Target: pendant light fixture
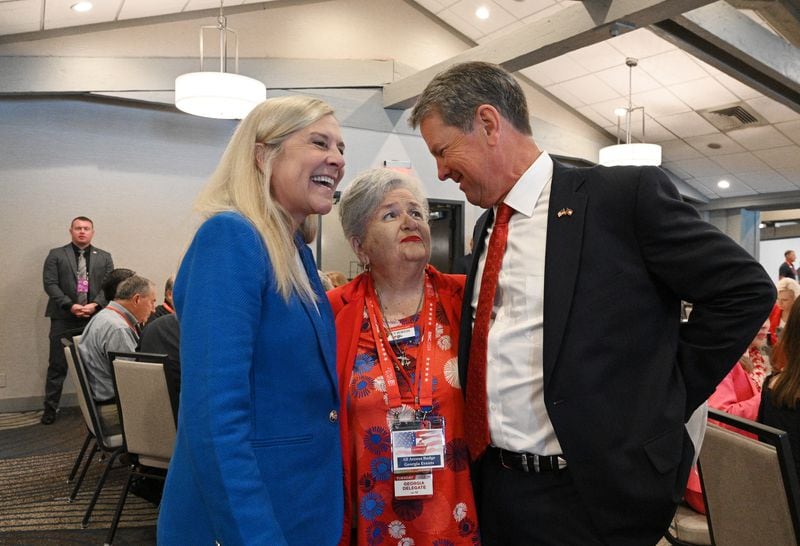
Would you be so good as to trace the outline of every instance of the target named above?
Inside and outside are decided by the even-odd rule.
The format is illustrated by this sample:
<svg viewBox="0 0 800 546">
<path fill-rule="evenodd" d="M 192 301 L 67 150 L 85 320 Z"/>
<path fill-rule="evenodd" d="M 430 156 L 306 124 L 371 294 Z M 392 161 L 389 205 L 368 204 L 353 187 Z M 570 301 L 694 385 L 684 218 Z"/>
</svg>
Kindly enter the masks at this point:
<svg viewBox="0 0 800 546">
<path fill-rule="evenodd" d="M 644 107 L 633 107 L 632 100 L 632 76 L 633 68 L 639 64 L 637 59 L 630 57 L 626 59 L 626 64 L 629 68 L 629 82 L 628 103 L 627 107 L 614 110 L 617 115 L 617 144 L 602 148 L 599 152 L 599 163 L 606 166 L 631 165 L 652 165 L 657 166 L 661 164 L 661 146 L 654 144 L 648 144 L 644 142 L 645 136 L 645 114 Z M 642 121 L 642 142 L 634 143 L 631 136 L 631 128 L 633 112 L 641 109 Z M 625 124 L 625 143 L 620 142 L 620 124 L 623 117 Z"/>
<path fill-rule="evenodd" d="M 200 30 L 200 71 L 179 75 L 175 81 L 175 104 L 178 109 L 197 116 L 221 119 L 242 119 L 258 104 L 266 99 L 266 89 L 263 83 L 255 79 L 238 74 L 239 69 L 238 36 L 235 30 L 228 28 L 226 18 L 223 14 L 223 0 L 220 0 L 220 12 L 216 25 L 202 26 Z M 219 72 L 204 71 L 204 33 L 207 29 L 218 31 L 219 47 Z M 227 52 L 229 34 L 234 38 L 234 73 L 227 72 L 228 50 Z"/>
</svg>

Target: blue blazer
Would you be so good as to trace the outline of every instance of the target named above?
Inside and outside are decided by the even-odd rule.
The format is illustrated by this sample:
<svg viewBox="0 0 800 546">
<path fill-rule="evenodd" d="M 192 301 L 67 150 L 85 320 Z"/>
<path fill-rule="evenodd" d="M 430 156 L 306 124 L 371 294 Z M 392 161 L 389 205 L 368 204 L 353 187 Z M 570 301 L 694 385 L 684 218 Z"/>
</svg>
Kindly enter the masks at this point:
<svg viewBox="0 0 800 546">
<path fill-rule="evenodd" d="M 200 227 L 180 266 L 173 293 L 181 328 L 182 385 L 176 445 L 168 473 L 158 523 L 158 543 L 164 545 L 209 544 L 236 545 L 335 544 L 340 536 L 343 516 L 343 480 L 337 409 L 336 350 L 333 317 L 309 250 L 298 237 L 296 243 L 313 288 L 319 297 L 316 306 L 293 295 L 287 302 L 277 293 L 270 258 L 258 233 L 248 221 L 236 213 L 221 213 L 209 219 Z"/>
</svg>

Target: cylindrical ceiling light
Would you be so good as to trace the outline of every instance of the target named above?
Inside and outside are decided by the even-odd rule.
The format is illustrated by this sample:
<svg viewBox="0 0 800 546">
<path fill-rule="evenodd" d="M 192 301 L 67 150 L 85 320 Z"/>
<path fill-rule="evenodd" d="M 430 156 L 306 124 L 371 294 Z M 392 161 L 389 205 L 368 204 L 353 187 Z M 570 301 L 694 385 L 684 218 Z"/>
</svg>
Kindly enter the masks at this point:
<svg viewBox="0 0 800 546">
<path fill-rule="evenodd" d="M 626 58 L 626 64 L 629 68 L 629 83 L 628 104 L 627 108 L 619 108 L 615 109 L 618 119 L 617 130 L 618 144 L 602 148 L 599 152 L 599 164 L 606 166 L 635 165 L 640 166 L 647 165 L 660 166 L 662 158 L 661 146 L 655 144 L 637 143 L 631 142 L 631 119 L 634 111 L 641 110 L 642 118 L 642 141 L 645 137 L 645 116 L 644 107 L 632 107 L 632 75 L 633 67 L 637 66 L 638 60 L 634 58 Z M 620 130 L 620 120 L 623 116 L 625 120 L 625 143 L 621 143 L 619 136 Z"/>
<path fill-rule="evenodd" d="M 223 14 L 223 1 L 221 1 L 218 22 L 216 26 L 202 26 L 200 32 L 200 72 L 187 73 L 177 77 L 175 83 L 175 104 L 178 109 L 197 116 L 221 119 L 242 119 L 258 104 L 266 99 L 266 89 L 263 83 L 255 79 L 238 74 L 238 36 L 235 30 L 228 28 L 226 19 Z M 203 30 L 214 29 L 219 32 L 220 57 L 220 67 L 219 72 L 203 71 L 204 57 Z M 228 32 L 234 36 L 235 73 L 227 73 L 227 42 Z"/>
</svg>

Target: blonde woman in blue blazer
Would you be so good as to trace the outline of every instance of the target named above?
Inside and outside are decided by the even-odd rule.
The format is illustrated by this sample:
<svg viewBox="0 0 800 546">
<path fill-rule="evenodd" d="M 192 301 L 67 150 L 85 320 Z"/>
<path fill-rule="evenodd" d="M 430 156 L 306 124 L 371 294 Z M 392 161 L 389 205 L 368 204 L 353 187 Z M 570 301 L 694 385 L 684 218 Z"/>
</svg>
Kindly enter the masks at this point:
<svg viewBox="0 0 800 546">
<path fill-rule="evenodd" d="M 174 299 L 181 326 L 182 385 L 177 442 L 167 477 L 158 523 L 158 544 L 287 545 L 334 545 L 341 533 L 343 507 L 342 470 L 338 427 L 335 340 L 333 318 L 309 250 L 303 239 L 308 216 L 330 212 L 334 190 L 344 174 L 342 133 L 330 107 L 320 100 L 302 97 L 285 97 L 264 101 L 239 124 L 209 184 L 197 199 L 196 207 L 205 218 L 183 260 L 174 286 Z"/>
</svg>

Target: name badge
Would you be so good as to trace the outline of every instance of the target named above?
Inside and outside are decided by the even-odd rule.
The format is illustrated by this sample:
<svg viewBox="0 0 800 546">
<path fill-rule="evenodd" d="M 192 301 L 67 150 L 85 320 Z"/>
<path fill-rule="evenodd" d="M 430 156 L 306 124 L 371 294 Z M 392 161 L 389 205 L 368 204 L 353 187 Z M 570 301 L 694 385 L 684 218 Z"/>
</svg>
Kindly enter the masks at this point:
<svg viewBox="0 0 800 546">
<path fill-rule="evenodd" d="M 77 293 L 88 293 L 89 289 L 89 284 L 88 279 L 78 279 L 77 284 Z"/>
<path fill-rule="evenodd" d="M 402 499 L 429 497 L 433 497 L 433 475 L 430 471 L 425 473 L 400 475 L 395 475 L 394 480 L 394 492 L 395 498 Z"/>
<path fill-rule="evenodd" d="M 412 339 L 416 337 L 416 328 L 412 325 L 405 325 L 398 323 L 392 323 L 388 326 L 391 334 L 390 339 L 392 341 L 400 341 L 408 339 Z"/>
<path fill-rule="evenodd" d="M 391 439 L 392 447 L 393 469 L 395 473 L 404 473 L 429 471 L 444 468 L 444 448 L 445 444 L 444 421 L 442 417 L 435 417 L 428 420 L 419 421 L 399 422 L 392 425 Z"/>
</svg>

